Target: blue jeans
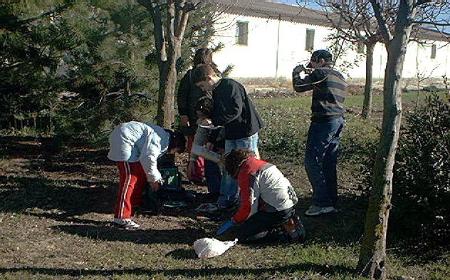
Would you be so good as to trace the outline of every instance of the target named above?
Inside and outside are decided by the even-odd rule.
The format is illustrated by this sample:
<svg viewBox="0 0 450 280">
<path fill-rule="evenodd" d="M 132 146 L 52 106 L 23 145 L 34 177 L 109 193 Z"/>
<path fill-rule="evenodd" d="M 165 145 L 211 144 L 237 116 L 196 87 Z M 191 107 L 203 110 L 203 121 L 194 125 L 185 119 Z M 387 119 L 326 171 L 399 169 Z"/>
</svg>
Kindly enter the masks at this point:
<svg viewBox="0 0 450 280">
<path fill-rule="evenodd" d="M 313 195 L 312 199 L 313 205 L 324 207 L 335 206 L 337 199 L 337 178 L 336 169 L 338 150 L 341 135 L 345 121 L 342 117 L 322 122 L 312 122 L 309 129 L 304 162 L 306 171 L 313 190 Z"/>
<path fill-rule="evenodd" d="M 218 206 L 221 208 L 227 208 L 237 203 L 239 197 L 238 186 L 236 180 L 231 177 L 227 172 L 224 172 L 221 182 L 220 190 L 220 194 L 218 200 Z M 229 153 L 234 149 L 248 149 L 258 154 L 258 133 L 256 133 L 249 137 L 233 140 L 225 140 L 225 154 Z"/>
</svg>

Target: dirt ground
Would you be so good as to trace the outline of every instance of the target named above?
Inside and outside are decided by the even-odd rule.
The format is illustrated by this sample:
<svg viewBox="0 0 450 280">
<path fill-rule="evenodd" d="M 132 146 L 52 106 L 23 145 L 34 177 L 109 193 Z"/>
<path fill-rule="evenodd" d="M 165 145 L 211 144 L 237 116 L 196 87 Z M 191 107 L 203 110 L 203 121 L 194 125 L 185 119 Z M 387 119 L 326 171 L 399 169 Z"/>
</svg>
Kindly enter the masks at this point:
<svg viewBox="0 0 450 280">
<path fill-rule="evenodd" d="M 219 222 L 195 214 L 195 210 L 207 188 L 185 184 L 186 189 L 198 193 L 197 199 L 187 207 L 179 209 L 163 208 L 159 215 L 138 214 L 136 220 L 142 227 L 136 231 L 127 231 L 110 226 L 118 176 L 115 165 L 107 159 L 107 149 L 92 149 L 81 146 L 72 146 L 57 152 L 50 139 L 37 139 L 30 137 L 2 136 L 0 140 L 2 155 L 0 162 L 0 236 L 0 274 L 7 279 L 77 279 L 83 276 L 98 277 L 120 275 L 117 279 L 128 279 L 124 275 L 131 273 L 131 280 L 141 276 L 162 274 L 171 278 L 198 276 L 209 278 L 207 269 L 212 269 L 217 275 L 241 275 L 245 280 L 258 270 L 254 277 L 265 275 L 269 277 L 274 271 L 290 271 L 294 269 L 283 261 L 286 252 L 276 249 L 272 250 L 244 247 L 234 256 L 224 257 L 212 263 L 198 263 L 191 246 L 196 239 L 213 236 Z M 332 235 L 333 242 L 356 242 L 360 233 L 344 223 L 347 218 L 342 217 L 333 222 L 334 226 L 329 228 L 330 219 L 325 218 L 317 222 L 304 221 L 312 235 L 316 236 L 311 243 L 320 242 Z M 299 211 L 303 212 L 309 204 L 304 200 L 308 198 L 309 189 L 304 173 L 294 172 L 291 162 L 280 162 L 279 166 L 296 186 L 303 185 L 304 189 L 296 189 L 302 198 Z M 264 266 L 274 268 L 259 270 L 261 265 L 248 259 L 250 253 L 265 259 L 268 253 L 273 255 Z M 347 209 L 347 213 L 361 221 L 360 211 L 351 205 Z M 239 269 L 238 260 L 247 260 L 249 271 Z M 148 267 L 150 262 L 151 269 L 136 273 L 136 268 Z M 345 235 L 339 236 L 334 231 L 345 228 Z M 184 165 L 185 157 L 177 157 L 178 164 Z M 237 265 L 237 270 L 219 269 Z M 179 267 L 190 267 L 180 272 Z M 325 272 L 330 269 L 324 266 Z"/>
</svg>

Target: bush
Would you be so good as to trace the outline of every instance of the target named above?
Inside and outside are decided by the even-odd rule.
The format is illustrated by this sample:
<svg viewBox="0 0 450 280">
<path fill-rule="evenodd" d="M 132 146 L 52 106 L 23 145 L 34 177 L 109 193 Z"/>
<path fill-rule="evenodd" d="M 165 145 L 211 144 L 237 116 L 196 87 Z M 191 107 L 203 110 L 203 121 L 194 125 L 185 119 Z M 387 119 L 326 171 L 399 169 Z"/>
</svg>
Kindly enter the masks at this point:
<svg viewBox="0 0 450 280">
<path fill-rule="evenodd" d="M 428 98 L 425 106 L 408 115 L 400 138 L 394 171 L 394 182 L 392 221 L 392 228 L 411 237 L 419 237 L 425 241 L 437 243 L 446 242 L 450 232 L 449 220 L 450 216 L 450 105 L 435 95 Z"/>
</svg>

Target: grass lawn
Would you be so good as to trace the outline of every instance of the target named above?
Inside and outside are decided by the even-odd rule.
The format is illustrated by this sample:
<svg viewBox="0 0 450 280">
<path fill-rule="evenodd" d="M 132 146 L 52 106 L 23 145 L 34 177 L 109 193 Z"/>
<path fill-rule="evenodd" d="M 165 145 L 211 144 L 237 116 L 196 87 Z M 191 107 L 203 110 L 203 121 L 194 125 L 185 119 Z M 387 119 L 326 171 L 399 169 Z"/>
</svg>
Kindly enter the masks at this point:
<svg viewBox="0 0 450 280">
<path fill-rule="evenodd" d="M 267 125 L 260 135 L 262 156 L 278 165 L 294 185 L 300 197 L 298 212 L 304 221 L 308 236 L 307 244 L 280 244 L 252 246 L 236 245 L 220 257 L 204 260 L 197 259 L 192 248 L 193 242 L 199 238 L 212 236 L 218 224 L 194 214 L 195 204 L 181 210 L 165 208 L 159 216 L 140 215 L 136 218 L 142 229 L 135 231 L 124 231 L 110 226 L 117 176 L 115 165 L 106 159 L 106 146 L 102 149 L 79 146 L 68 147 L 59 152 L 52 152 L 52 146 L 28 137 L 0 136 L 1 153 L 0 165 L 0 279 L 263 279 L 363 279 L 354 269 L 357 263 L 366 203 L 361 186 L 360 166 L 364 164 L 367 154 L 360 152 L 377 139 L 381 118 L 381 97 L 376 95 L 372 120 L 360 120 L 362 96 L 350 96 L 346 102 L 349 111 L 346 117 L 347 123 L 342 142 L 342 153 L 339 165 L 339 213 L 315 218 L 304 217 L 303 212 L 310 205 L 311 192 L 302 161 L 309 120 L 310 97 L 255 99 L 256 104 Z M 397 240 L 388 243 L 388 273 L 391 279 L 448 279 L 450 270 L 448 253 L 428 257 L 410 252 L 404 243 Z M 417 94 L 409 92 L 403 98 L 406 111 L 415 106 Z M 204 193 L 204 188 L 188 186 Z"/>
</svg>

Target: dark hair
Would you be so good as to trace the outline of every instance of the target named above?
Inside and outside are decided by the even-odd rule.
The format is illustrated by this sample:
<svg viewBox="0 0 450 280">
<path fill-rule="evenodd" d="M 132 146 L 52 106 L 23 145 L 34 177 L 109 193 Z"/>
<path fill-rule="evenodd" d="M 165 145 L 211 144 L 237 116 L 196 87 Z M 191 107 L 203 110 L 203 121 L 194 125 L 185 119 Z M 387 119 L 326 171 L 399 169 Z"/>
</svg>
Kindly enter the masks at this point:
<svg viewBox="0 0 450 280">
<path fill-rule="evenodd" d="M 213 63 L 212 58 L 212 52 L 210 49 L 206 48 L 201 48 L 196 51 L 193 59 L 193 63 L 194 67 L 200 64 L 211 64 Z"/>
<path fill-rule="evenodd" d="M 178 131 L 174 131 L 167 129 L 164 130 L 170 134 L 168 150 L 170 151 L 172 149 L 177 148 L 179 153 L 181 153 L 185 151 L 186 147 L 186 139 L 184 136 L 184 134 Z"/>
<path fill-rule="evenodd" d="M 311 57 L 311 61 L 318 62 L 319 62 L 320 59 L 324 59 L 325 62 L 330 63 L 332 62 L 332 55 L 329 51 L 325 50 L 321 49 L 323 50 L 317 50 L 312 53 Z"/>
<path fill-rule="evenodd" d="M 233 177 L 236 178 L 238 174 L 239 170 L 241 166 L 248 158 L 253 156 L 254 158 L 255 154 L 252 151 L 244 149 L 235 149 L 225 155 L 225 168 L 228 173 Z"/>
<path fill-rule="evenodd" d="M 195 85 L 196 84 L 199 82 L 206 81 L 210 75 L 217 75 L 214 69 L 211 65 L 207 64 L 200 64 L 194 68 L 192 75 L 192 81 Z"/>
<path fill-rule="evenodd" d="M 211 116 L 213 109 L 213 101 L 211 97 L 207 96 L 203 96 L 198 100 L 195 107 L 195 111 L 199 111 L 204 115 L 207 117 L 211 117 Z"/>
</svg>

